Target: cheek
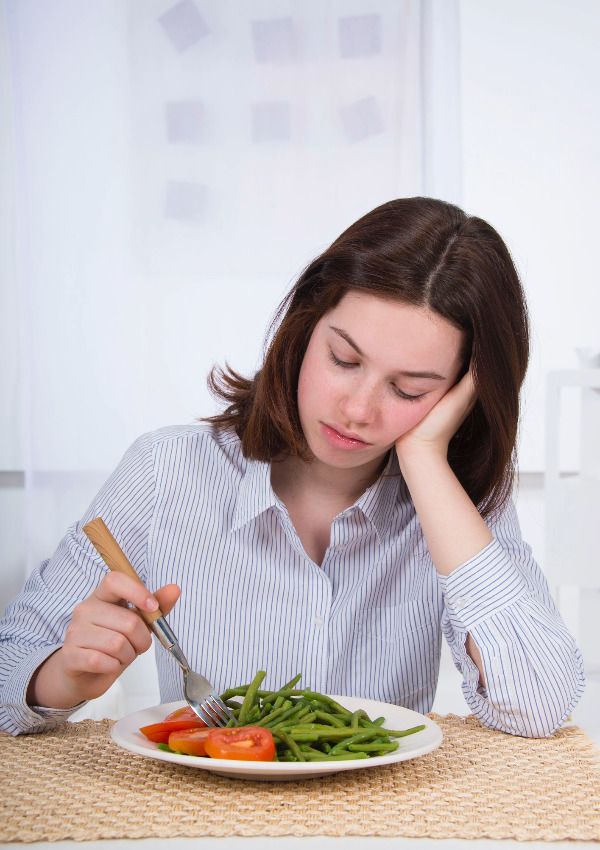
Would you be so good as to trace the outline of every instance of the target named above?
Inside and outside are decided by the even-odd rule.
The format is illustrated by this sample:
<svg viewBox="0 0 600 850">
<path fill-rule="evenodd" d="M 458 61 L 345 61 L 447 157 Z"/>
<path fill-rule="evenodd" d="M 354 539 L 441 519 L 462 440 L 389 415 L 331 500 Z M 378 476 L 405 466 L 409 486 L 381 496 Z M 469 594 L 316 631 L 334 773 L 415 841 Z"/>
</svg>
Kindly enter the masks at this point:
<svg viewBox="0 0 600 850">
<path fill-rule="evenodd" d="M 386 418 L 387 426 L 386 430 L 389 435 L 388 442 L 392 442 L 402 436 L 416 426 L 425 417 L 435 404 L 429 400 L 425 400 L 422 402 L 402 402 L 389 410 Z"/>
<path fill-rule="evenodd" d="M 297 395 L 299 411 L 301 416 L 317 412 L 324 413 L 323 406 L 334 401 L 344 389 L 344 375 L 335 372 L 323 363 L 323 358 L 319 359 L 309 348 L 306 354 L 300 370 Z"/>
<path fill-rule="evenodd" d="M 327 384 L 327 377 L 323 370 L 319 370 L 309 350 L 305 356 L 299 375 L 297 396 L 300 415 L 302 417 L 315 409 L 319 402 L 319 398 L 326 394 L 328 389 Z"/>
</svg>

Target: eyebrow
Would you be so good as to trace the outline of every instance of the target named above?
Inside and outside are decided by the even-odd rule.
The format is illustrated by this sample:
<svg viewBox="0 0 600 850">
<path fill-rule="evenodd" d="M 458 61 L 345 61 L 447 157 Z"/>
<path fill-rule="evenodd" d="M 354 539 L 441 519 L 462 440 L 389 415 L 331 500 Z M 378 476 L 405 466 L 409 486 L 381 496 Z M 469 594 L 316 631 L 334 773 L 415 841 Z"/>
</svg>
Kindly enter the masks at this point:
<svg viewBox="0 0 600 850">
<path fill-rule="evenodd" d="M 396 374 L 406 377 L 424 378 L 440 380 L 445 380 L 445 378 L 437 373 L 425 371 L 426 372 L 416 371 L 398 371 Z M 360 356 L 364 356 L 364 354 L 348 333 L 341 329 L 334 326 L 329 325 L 330 329 L 332 330 L 346 341 Z"/>
</svg>

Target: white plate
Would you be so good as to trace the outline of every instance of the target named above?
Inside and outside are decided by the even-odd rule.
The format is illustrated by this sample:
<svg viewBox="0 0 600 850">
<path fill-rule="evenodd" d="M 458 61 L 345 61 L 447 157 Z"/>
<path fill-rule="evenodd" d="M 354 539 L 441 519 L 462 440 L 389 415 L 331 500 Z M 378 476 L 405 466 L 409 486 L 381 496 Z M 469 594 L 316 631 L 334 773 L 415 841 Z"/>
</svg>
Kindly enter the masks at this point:
<svg viewBox="0 0 600 850">
<path fill-rule="evenodd" d="M 386 755 L 360 760 L 309 762 L 304 763 L 284 762 L 257 762 L 217 759 L 184 755 L 162 751 L 139 731 L 140 727 L 161 721 L 171 712 L 187 704 L 180 701 L 155 706 L 132 713 L 113 724 L 111 738 L 121 747 L 141 756 L 210 771 L 235 778 L 258 780 L 286 780 L 310 778 L 324 774 L 386 765 L 425 755 L 440 746 L 444 737 L 441 728 L 433 721 L 424 715 L 406 708 L 366 699 L 342 696 L 331 697 L 350 710 L 364 709 L 372 719 L 381 716 L 385 717 L 385 727 L 400 730 L 424 724 L 426 729 L 399 739 L 399 749 Z"/>
</svg>

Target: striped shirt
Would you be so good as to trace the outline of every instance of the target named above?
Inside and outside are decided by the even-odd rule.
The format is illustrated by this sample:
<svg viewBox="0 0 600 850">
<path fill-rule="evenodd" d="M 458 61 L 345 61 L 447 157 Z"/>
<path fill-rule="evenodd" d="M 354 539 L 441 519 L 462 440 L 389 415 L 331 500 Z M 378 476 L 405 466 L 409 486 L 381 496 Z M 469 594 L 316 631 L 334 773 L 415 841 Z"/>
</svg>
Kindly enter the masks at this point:
<svg viewBox="0 0 600 850">
<path fill-rule="evenodd" d="M 203 672 L 219 691 L 249 682 L 260 668 L 269 672 L 264 685 L 273 689 L 301 672 L 303 685 L 325 693 L 363 697 L 402 705 L 422 713 L 431 711 L 438 677 L 443 632 L 463 680 L 462 689 L 468 707 L 484 726 L 527 737 L 547 737 L 559 728 L 582 694 L 585 682 L 581 654 L 556 609 L 544 577 L 522 537 L 512 500 L 488 522 L 494 540 L 475 556 L 444 577 L 437 573 L 393 451 L 383 474 L 359 499 L 332 520 L 330 543 L 320 567 L 307 556 L 284 504 L 272 490 L 269 463 L 246 460 L 237 435 L 197 423 L 144 433 L 130 447 L 81 520 L 70 527 L 52 557 L 42 562 L 0 620 L 0 728 L 13 734 L 48 730 L 81 706 L 62 711 L 27 706 L 25 698 L 32 672 L 62 644 L 74 607 L 92 593 L 107 569 L 81 529 L 85 523 L 100 515 L 148 587 L 154 590 L 170 582 L 181 586 L 181 597 L 168 619 L 193 669 Z M 183 699 L 182 673 L 171 655 L 159 646 L 156 659 L 162 703 Z M 482 654 L 486 688 L 480 687 L 478 670 L 464 647 L 469 631 Z"/>
</svg>

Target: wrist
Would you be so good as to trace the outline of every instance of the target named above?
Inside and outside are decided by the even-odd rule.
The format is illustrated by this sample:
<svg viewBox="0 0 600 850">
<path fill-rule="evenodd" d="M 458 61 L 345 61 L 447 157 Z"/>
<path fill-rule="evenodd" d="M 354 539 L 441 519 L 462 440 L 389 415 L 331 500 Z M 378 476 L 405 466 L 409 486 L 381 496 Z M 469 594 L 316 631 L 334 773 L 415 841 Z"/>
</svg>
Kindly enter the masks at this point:
<svg viewBox="0 0 600 850">
<path fill-rule="evenodd" d="M 64 670 L 62 662 L 62 647 L 49 656 L 34 672 L 29 683 L 26 696 L 26 701 L 29 706 L 37 706 L 46 708 L 65 709 L 73 708 L 83 701 L 83 697 L 76 693 L 76 689 Z"/>
<path fill-rule="evenodd" d="M 447 445 L 442 445 L 439 443 L 426 443 L 422 441 L 398 441 L 396 444 L 396 451 L 400 468 L 403 475 L 415 468 L 421 468 L 425 465 L 448 465 L 447 458 Z"/>
</svg>

